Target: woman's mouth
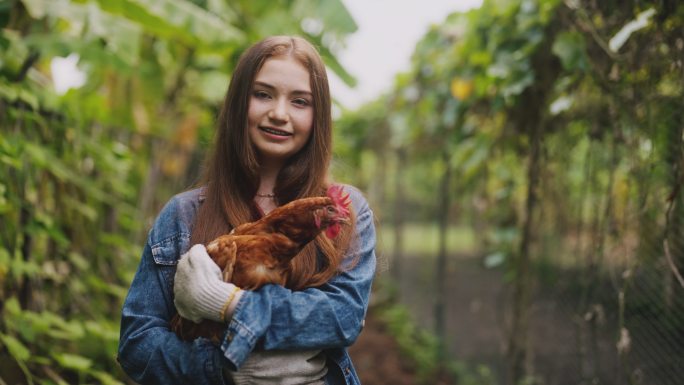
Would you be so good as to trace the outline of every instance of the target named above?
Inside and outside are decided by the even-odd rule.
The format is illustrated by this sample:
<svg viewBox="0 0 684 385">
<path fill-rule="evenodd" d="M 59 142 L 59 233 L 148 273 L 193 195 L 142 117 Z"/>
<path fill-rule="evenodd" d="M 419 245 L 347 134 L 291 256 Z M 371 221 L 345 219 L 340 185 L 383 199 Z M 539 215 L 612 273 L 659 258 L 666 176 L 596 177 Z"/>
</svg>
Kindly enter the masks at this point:
<svg viewBox="0 0 684 385">
<path fill-rule="evenodd" d="M 285 137 L 290 136 L 293 134 L 284 131 L 268 127 L 260 126 L 259 125 L 259 129 L 264 132 L 273 135 Z"/>
</svg>

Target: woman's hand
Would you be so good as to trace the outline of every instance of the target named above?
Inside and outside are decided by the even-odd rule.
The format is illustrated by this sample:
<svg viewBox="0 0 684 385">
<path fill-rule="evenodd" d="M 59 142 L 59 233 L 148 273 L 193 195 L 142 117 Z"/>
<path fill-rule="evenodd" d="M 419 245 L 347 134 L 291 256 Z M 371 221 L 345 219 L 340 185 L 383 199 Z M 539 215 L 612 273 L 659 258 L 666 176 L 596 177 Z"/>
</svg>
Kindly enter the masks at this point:
<svg viewBox="0 0 684 385">
<path fill-rule="evenodd" d="M 224 322 L 229 319 L 241 295 L 239 288 L 230 283 L 223 282 L 220 269 L 208 254 L 204 246 L 200 244 L 193 246 L 188 252 L 182 255 L 178 263 L 174 283 L 174 303 L 180 316 L 198 323 L 203 319 L 207 319 L 219 322 Z"/>
</svg>

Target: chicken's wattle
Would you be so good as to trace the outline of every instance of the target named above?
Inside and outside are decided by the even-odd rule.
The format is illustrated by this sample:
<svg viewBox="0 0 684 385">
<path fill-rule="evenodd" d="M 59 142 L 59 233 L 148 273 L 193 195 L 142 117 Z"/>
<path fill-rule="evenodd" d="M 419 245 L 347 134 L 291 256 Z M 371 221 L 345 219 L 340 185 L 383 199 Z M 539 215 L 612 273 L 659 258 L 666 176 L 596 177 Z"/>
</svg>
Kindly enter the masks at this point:
<svg viewBox="0 0 684 385">
<path fill-rule="evenodd" d="M 341 227 L 339 223 L 334 223 L 329 226 L 325 231 L 326 236 L 331 239 L 335 238 L 339 233 L 341 231 Z"/>
</svg>

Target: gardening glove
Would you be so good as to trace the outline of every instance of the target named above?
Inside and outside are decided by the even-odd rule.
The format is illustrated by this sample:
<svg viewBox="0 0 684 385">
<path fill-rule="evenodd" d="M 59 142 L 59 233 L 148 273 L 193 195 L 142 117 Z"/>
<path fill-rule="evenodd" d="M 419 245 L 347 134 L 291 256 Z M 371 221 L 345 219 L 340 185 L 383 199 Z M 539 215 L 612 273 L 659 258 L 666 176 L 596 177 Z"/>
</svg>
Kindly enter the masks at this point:
<svg viewBox="0 0 684 385">
<path fill-rule="evenodd" d="M 203 319 L 220 322 L 224 322 L 232 316 L 233 311 L 241 296 L 242 292 L 238 287 L 230 283 L 223 282 L 220 268 L 211 258 L 202 244 L 196 244 L 188 252 L 182 255 L 178 263 L 174 281 L 174 303 L 180 316 L 198 323 Z"/>
</svg>

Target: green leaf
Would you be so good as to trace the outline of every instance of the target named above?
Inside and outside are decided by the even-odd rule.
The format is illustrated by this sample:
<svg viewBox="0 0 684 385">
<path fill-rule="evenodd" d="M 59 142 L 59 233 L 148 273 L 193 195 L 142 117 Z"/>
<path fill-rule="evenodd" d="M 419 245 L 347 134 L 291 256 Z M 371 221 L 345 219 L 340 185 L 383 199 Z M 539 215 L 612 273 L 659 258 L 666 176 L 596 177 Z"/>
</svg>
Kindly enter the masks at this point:
<svg viewBox="0 0 684 385">
<path fill-rule="evenodd" d="M 88 372 L 90 373 L 89 374 L 99 380 L 99 383 L 103 385 L 124 385 L 124 383 L 119 381 L 109 374 L 108 373 L 96 370 L 92 370 Z"/>
<path fill-rule="evenodd" d="M 21 342 L 17 339 L 12 336 L 4 334 L 0 334 L 0 340 L 7 349 L 11 356 L 16 360 L 20 362 L 23 362 L 29 359 L 30 353 L 29 349 Z"/>
<path fill-rule="evenodd" d="M 118 328 L 109 327 L 109 325 L 105 324 L 104 325 L 104 321 L 99 322 L 91 321 L 87 321 L 85 324 L 85 328 L 87 332 L 99 337 L 105 340 L 112 341 L 118 341 L 120 336 Z"/>
<path fill-rule="evenodd" d="M 355 77 L 348 72 L 337 59 L 334 55 L 333 55 L 326 49 L 322 49 L 322 56 L 326 66 L 330 68 L 346 85 L 350 87 L 354 87 L 357 85 L 357 81 Z"/>
<path fill-rule="evenodd" d="M 199 89 L 203 98 L 212 103 L 219 103 L 223 99 L 230 80 L 229 76 L 226 73 L 218 71 L 204 71 L 199 74 Z"/>
<path fill-rule="evenodd" d="M 0 283 L 4 282 L 9 270 L 9 266 L 11 259 L 11 257 L 9 251 L 3 246 L 4 247 L 0 247 Z"/>
<path fill-rule="evenodd" d="M 106 41 L 106 48 L 130 66 L 136 65 L 139 60 L 141 35 L 142 29 L 140 25 L 136 24 L 129 20 L 103 11 L 92 3 L 88 8 L 88 24 L 92 33 Z"/>
<path fill-rule="evenodd" d="M 580 70 L 585 71 L 588 67 L 588 62 L 586 56 L 586 50 L 584 38 L 580 33 L 574 32 L 565 32 L 558 35 L 552 47 L 552 52 L 559 57 L 563 66 L 567 70 Z"/>
<path fill-rule="evenodd" d="M 85 271 L 86 270 L 90 267 L 90 261 L 84 257 L 81 253 L 74 251 L 73 251 L 68 254 L 68 260 L 75 266 L 77 270 Z"/>
<path fill-rule="evenodd" d="M 1 84 L 0 82 L 0 97 L 2 97 L 7 100 L 11 102 L 15 101 L 18 97 L 19 95 L 19 91 L 18 87 L 10 85 L 11 84 Z"/>
<path fill-rule="evenodd" d="M 55 223 L 55 218 L 46 213 L 39 210 L 36 211 L 32 222 L 30 223 L 29 228 L 30 232 L 41 233 L 47 234 L 50 238 L 57 242 L 58 245 L 63 247 L 68 245 L 70 241 L 68 237 L 64 233 L 60 227 L 59 224 Z"/>
<path fill-rule="evenodd" d="M 40 104 L 39 101 L 38 97 L 32 92 L 25 88 L 21 88 L 19 91 L 18 95 L 18 99 L 22 100 L 24 102 L 31 107 L 34 111 L 39 109 Z"/>
<path fill-rule="evenodd" d="M 347 34 L 355 32 L 358 28 L 357 24 L 347 9 L 343 1 L 339 0 L 305 0 L 295 2 L 293 6 L 292 13 L 301 17 L 299 18 L 314 17 L 322 21 L 324 30 L 337 33 Z"/>
<path fill-rule="evenodd" d="M 47 311 L 40 313 L 40 316 L 48 320 L 52 326 L 47 332 L 48 335 L 55 338 L 73 341 L 82 338 L 85 334 L 85 330 L 83 324 L 77 320 L 68 321 L 56 314 Z"/>
<path fill-rule="evenodd" d="M 34 260 L 25 261 L 19 252 L 16 252 L 10 264 L 10 271 L 13 277 L 17 278 L 28 277 L 35 277 L 41 270 L 40 266 Z"/>
<path fill-rule="evenodd" d="M 523 73 L 518 77 L 512 77 L 514 81 L 506 83 L 501 89 L 501 95 L 505 98 L 503 99 L 509 100 L 513 97 L 519 95 L 528 87 L 533 84 L 535 79 L 534 72 L 528 71 Z"/>
<path fill-rule="evenodd" d="M 207 0 L 207 8 L 209 12 L 220 17 L 227 22 L 234 24 L 237 17 L 235 13 L 231 7 L 230 3 L 223 0 Z"/>
<path fill-rule="evenodd" d="M 30 16 L 36 19 L 40 19 L 44 17 L 48 12 L 52 10 L 52 8 L 49 2 L 44 0 L 21 0 Z"/>
<path fill-rule="evenodd" d="M 104 191 L 97 186 L 90 180 L 76 173 L 60 159 L 53 155 L 51 149 L 32 143 L 25 143 L 25 151 L 35 167 L 46 169 L 59 180 L 69 182 L 83 189 L 92 197 L 100 201 L 113 202 L 117 200 L 109 193 Z"/>
<path fill-rule="evenodd" d="M 66 207 L 77 212 L 89 220 L 94 222 L 97 219 L 98 213 L 96 208 L 92 206 L 86 204 L 81 200 L 76 199 L 70 196 L 68 196 L 63 198 L 65 207 Z"/>
<path fill-rule="evenodd" d="M 28 311 L 24 311 L 17 320 L 16 327 L 22 338 L 29 343 L 33 344 L 39 337 L 44 335 L 48 331 L 50 330 L 51 324 L 49 320 L 40 316 L 38 313 Z"/>
<path fill-rule="evenodd" d="M 93 362 L 92 360 L 82 356 L 73 354 L 65 353 L 53 353 L 52 356 L 58 363 L 62 367 L 66 369 L 70 369 L 75 370 L 81 372 L 86 372 L 92 366 Z"/>
<path fill-rule="evenodd" d="M 100 278 L 92 277 L 88 277 L 88 284 L 92 287 L 112 295 L 123 300 L 126 296 L 128 291 L 128 287 L 124 287 L 122 286 L 104 282 Z"/>
<path fill-rule="evenodd" d="M 0 69 L 4 72 L 9 74 L 16 75 L 20 70 L 26 57 L 29 55 L 29 48 L 22 36 L 19 32 L 9 29 L 2 29 L 0 32 L 0 41 L 2 44 L 0 47 Z"/>
<path fill-rule="evenodd" d="M 83 31 L 86 19 L 86 6 L 72 3 L 68 0 L 22 0 L 28 11 L 31 16 L 36 19 L 42 19 L 46 17 L 50 19 L 60 19 L 67 22 L 62 26 L 68 34 L 75 35 L 80 35 Z"/>
<path fill-rule="evenodd" d="M 13 296 L 6 300 L 5 304 L 3 309 L 5 313 L 11 317 L 15 317 L 21 314 L 21 308 L 19 302 L 17 298 Z M 4 249 L 0 249 L 0 251 L 2 250 L 6 250 Z"/>
<path fill-rule="evenodd" d="M 202 43 L 206 45 L 219 45 L 232 44 L 244 40 L 244 34 L 239 30 L 228 24 L 218 16 L 214 15 L 190 2 L 185 0 L 98 0 L 100 7 L 104 10 L 116 15 L 120 15 L 140 25 L 148 31 L 161 37 L 178 39 L 188 44 Z"/>
<path fill-rule="evenodd" d="M 22 163 L 21 156 L 20 146 L 15 144 L 14 141 L 10 142 L 6 137 L 0 137 L 0 161 L 6 165 L 17 169 L 21 168 Z M 0 83 L 0 94 L 3 86 Z"/>
</svg>

